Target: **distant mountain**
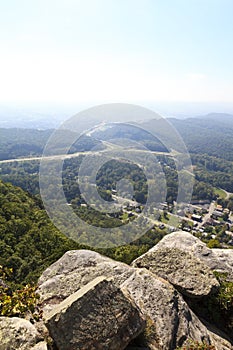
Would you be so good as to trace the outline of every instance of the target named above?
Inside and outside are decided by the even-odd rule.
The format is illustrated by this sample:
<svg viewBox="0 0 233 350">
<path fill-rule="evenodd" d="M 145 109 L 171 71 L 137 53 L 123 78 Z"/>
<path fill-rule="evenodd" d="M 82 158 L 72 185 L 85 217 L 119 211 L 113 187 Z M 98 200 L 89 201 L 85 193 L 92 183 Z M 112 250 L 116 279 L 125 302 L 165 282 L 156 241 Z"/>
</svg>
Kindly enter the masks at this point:
<svg viewBox="0 0 233 350">
<path fill-rule="evenodd" d="M 175 118 L 168 118 L 168 119 L 173 125 L 178 127 L 181 125 L 189 127 L 199 127 L 205 129 L 219 131 L 228 132 L 230 133 L 233 129 L 233 115 L 221 113 L 211 113 L 206 115 L 189 118 L 188 118 L 182 120 Z"/>
<path fill-rule="evenodd" d="M 232 114 L 224 113 L 208 113 L 208 114 L 201 116 L 196 116 L 195 118 L 204 120 L 209 119 L 214 120 L 220 122 L 226 122 L 233 123 L 233 116 Z M 186 119 L 188 119 L 187 117 Z"/>
<path fill-rule="evenodd" d="M 176 129 L 180 134 L 184 141 L 189 151 L 195 153 L 204 153 L 229 160 L 233 160 L 233 115 L 217 113 L 213 113 L 205 116 L 193 118 L 189 118 L 184 120 L 180 120 L 173 118 L 168 119 L 169 121 Z"/>
<path fill-rule="evenodd" d="M 100 124 L 101 107 L 97 108 L 98 115 L 89 118 L 89 112 L 92 116 L 91 110 L 83 112 L 78 118 L 76 116 L 65 123 L 63 128 L 58 130 L 51 146 L 51 154 L 58 154 L 67 153 L 66 147 L 72 139 L 74 142 L 69 152 L 86 151 L 98 146 L 98 150 L 103 146 L 101 141 L 109 141 L 122 138 L 132 140 L 135 144 L 139 142 L 145 147 L 151 150 L 158 151 L 166 151 L 169 149 L 175 149 L 179 150 L 182 146 L 181 138 L 183 140 L 190 153 L 206 154 L 233 161 L 233 115 L 221 113 L 212 113 L 204 116 L 182 119 L 170 118 L 166 119 L 162 118 L 153 119 L 154 113 L 146 116 L 152 118 L 145 120 L 144 109 L 136 110 L 136 114 L 134 117 L 134 110 L 129 108 L 125 116 L 125 121 L 117 121 L 117 114 L 122 112 L 119 106 L 111 113 L 106 112 L 102 116 L 106 121 L 111 114 L 111 122 L 103 122 Z M 0 128 L 0 160 L 13 158 L 42 155 L 45 146 L 49 138 L 54 133 L 53 129 L 42 130 L 32 129 L 10 128 L 12 129 Z M 79 135 L 89 129 L 89 131 L 81 137 Z M 138 120 L 128 124 L 128 120 L 137 120 Z"/>
</svg>

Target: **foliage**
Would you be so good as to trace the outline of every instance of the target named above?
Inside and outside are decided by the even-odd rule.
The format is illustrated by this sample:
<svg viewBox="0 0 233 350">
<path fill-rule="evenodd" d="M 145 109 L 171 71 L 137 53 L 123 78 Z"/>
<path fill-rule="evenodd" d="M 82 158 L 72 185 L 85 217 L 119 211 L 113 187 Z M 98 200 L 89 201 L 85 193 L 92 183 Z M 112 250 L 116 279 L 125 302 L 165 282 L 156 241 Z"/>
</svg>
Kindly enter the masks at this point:
<svg viewBox="0 0 233 350">
<path fill-rule="evenodd" d="M 214 273 L 220 284 L 220 286 L 217 296 L 216 294 L 216 299 L 221 309 L 222 309 L 225 311 L 233 311 L 233 282 L 227 280 L 227 274 L 223 273 L 220 273 L 215 271 Z"/>
<path fill-rule="evenodd" d="M 13 269 L 12 268 L 8 268 L 1 265 L 0 266 L 0 279 L 3 283 L 4 285 L 5 283 L 5 281 L 12 275 L 13 271 Z"/>
<path fill-rule="evenodd" d="M 132 341 L 131 341 L 129 345 L 129 349 L 145 349 L 149 348 L 147 346 L 149 345 L 151 349 L 151 344 L 155 344 L 157 345 L 159 340 L 157 339 L 156 330 L 156 326 L 153 320 L 148 316 L 146 318 L 146 325 L 144 331 Z"/>
<path fill-rule="evenodd" d="M 216 350 L 215 346 L 211 345 L 208 344 L 204 342 L 200 342 L 193 340 L 189 339 L 187 343 L 187 345 L 183 345 L 182 347 L 177 347 L 176 350 Z"/>
<path fill-rule="evenodd" d="M 31 129 L 7 128 L 0 128 L 0 160 L 8 159 L 12 159 L 26 157 L 35 157 L 43 155 L 43 150 L 50 136 L 52 135 L 53 131 L 52 129 L 45 130 Z M 62 154 L 66 152 L 66 147 L 69 143 L 70 139 L 76 139 L 77 141 L 70 147 L 69 153 L 73 153 L 78 152 L 87 151 L 97 146 L 99 150 L 102 147 L 100 142 L 86 135 L 83 135 L 79 138 L 80 134 L 70 130 L 59 130 L 56 134 L 56 139 L 54 139 L 53 146 L 50 150 L 52 154 Z"/>
<path fill-rule="evenodd" d="M 36 281 L 39 276 L 44 269 L 63 255 L 68 250 L 75 249 L 79 249 L 81 246 L 60 233 L 51 222 L 46 213 L 41 207 L 39 202 L 19 188 L 17 188 L 9 184 L 5 184 L 0 181 L 0 264 L 6 268 L 13 268 L 12 275 L 8 275 L 8 284 L 18 286 Z"/>
<path fill-rule="evenodd" d="M 37 302 L 40 296 L 36 292 L 36 286 L 26 285 L 20 289 L 11 292 L 8 289 L 0 290 L 0 315 L 10 317 L 24 317 L 29 315 L 35 319 L 37 319 L 41 316 L 37 308 Z"/>
<path fill-rule="evenodd" d="M 212 249 L 213 248 L 220 248 L 221 246 L 221 245 L 218 239 L 214 238 L 216 239 L 210 239 L 207 244 L 207 247 Z"/>
<path fill-rule="evenodd" d="M 206 154 L 202 154 L 196 155 L 192 154 L 191 156 L 193 165 L 194 165 L 194 169 L 196 180 L 201 181 L 206 184 L 210 185 L 216 188 L 220 188 L 233 193 L 233 187 L 232 183 L 233 179 L 232 172 L 233 174 L 233 162 L 223 159 L 216 157 L 212 157 Z M 215 194 L 217 189 L 214 189 Z"/>
<path fill-rule="evenodd" d="M 228 160 L 233 161 L 233 144 L 232 140 L 233 126 L 233 120 L 232 116 L 222 115 L 210 115 L 205 118 L 190 118 L 183 120 L 176 119 L 174 118 L 169 120 L 175 127 L 181 136 L 185 143 L 189 151 L 196 154 L 208 154 L 208 155 Z"/>
<path fill-rule="evenodd" d="M 13 273 L 13 269 L 11 268 L 4 267 L 0 265 L 0 277 L 1 281 L 0 288 L 0 315 L 10 317 L 21 317 L 30 316 L 31 318 L 38 319 L 41 315 L 37 308 L 37 302 L 40 296 L 36 292 L 36 285 L 27 285 L 19 289 L 13 290 L 7 285 L 7 283 Z"/>
</svg>

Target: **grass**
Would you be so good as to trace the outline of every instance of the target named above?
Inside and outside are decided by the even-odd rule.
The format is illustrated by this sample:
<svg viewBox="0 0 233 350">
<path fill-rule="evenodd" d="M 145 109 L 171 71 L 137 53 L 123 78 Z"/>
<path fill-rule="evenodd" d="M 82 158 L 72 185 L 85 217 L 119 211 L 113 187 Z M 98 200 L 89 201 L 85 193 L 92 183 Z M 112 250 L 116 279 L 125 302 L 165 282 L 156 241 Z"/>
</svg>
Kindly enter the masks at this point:
<svg viewBox="0 0 233 350">
<path fill-rule="evenodd" d="M 121 217 L 122 220 L 124 221 L 128 219 L 128 213 L 124 212 L 122 216 Z"/>
<path fill-rule="evenodd" d="M 219 198 L 225 199 L 227 196 L 226 192 L 223 190 L 218 188 L 214 188 L 214 193 L 219 196 Z"/>
</svg>

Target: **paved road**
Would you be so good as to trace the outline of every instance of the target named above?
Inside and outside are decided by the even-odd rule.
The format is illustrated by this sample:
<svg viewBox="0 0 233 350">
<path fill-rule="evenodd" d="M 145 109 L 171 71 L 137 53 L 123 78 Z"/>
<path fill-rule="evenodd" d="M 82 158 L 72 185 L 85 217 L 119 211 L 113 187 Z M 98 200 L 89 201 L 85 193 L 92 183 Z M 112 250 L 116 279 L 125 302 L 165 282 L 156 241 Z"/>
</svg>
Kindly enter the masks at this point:
<svg viewBox="0 0 233 350">
<path fill-rule="evenodd" d="M 0 164 L 10 163 L 14 162 L 35 161 L 40 161 L 42 158 L 45 159 L 51 160 L 60 159 L 60 160 L 73 158 L 77 157 L 81 155 L 94 154 L 98 155 L 105 152 L 117 150 L 121 149 L 120 145 L 115 145 L 111 143 L 104 141 L 104 145 L 105 143 L 106 149 L 97 151 L 90 151 L 78 152 L 71 154 L 64 154 L 48 156 L 31 157 L 17 158 L 4 160 L 0 160 Z M 130 150 L 125 150 L 124 149 L 125 153 L 130 152 L 141 152 L 146 153 L 144 152 L 149 152 L 155 155 L 168 155 L 172 156 L 172 153 L 160 152 L 152 152 L 145 150 L 136 150 L 128 149 Z"/>
<path fill-rule="evenodd" d="M 202 219 L 202 222 L 198 224 L 198 228 L 202 227 L 210 218 L 215 209 L 215 202 L 211 202 L 208 212 Z"/>
</svg>

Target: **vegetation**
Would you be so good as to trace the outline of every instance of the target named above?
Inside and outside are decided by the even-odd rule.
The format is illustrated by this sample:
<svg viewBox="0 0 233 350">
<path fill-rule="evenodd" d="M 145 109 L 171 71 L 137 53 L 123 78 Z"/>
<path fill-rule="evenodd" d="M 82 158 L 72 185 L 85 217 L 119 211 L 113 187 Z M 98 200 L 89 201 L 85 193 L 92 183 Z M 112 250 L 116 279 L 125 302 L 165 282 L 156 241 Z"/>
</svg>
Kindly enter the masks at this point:
<svg viewBox="0 0 233 350">
<path fill-rule="evenodd" d="M 211 345 L 208 344 L 204 342 L 200 342 L 193 340 L 188 340 L 187 345 L 185 345 L 181 347 L 177 347 L 176 350 L 216 350 L 215 346 Z"/>
<path fill-rule="evenodd" d="M 66 250 L 73 249 L 78 249 L 80 246 L 61 234 L 54 226 L 43 209 L 39 200 L 35 200 L 21 189 L 0 181 L 0 264 L 7 268 L 13 268 L 12 273 L 8 278 L 9 285 L 21 286 L 22 283 L 26 284 L 35 281 L 39 276 L 43 269 L 63 255 Z"/>
<path fill-rule="evenodd" d="M 225 191 L 221 189 L 217 188 L 214 188 L 214 192 L 217 197 L 222 199 L 226 199 L 227 195 Z"/>
<path fill-rule="evenodd" d="M 189 152 L 197 154 L 205 154 L 226 160 L 233 161 L 233 144 L 232 140 L 233 126 L 233 120 L 232 116 L 224 115 L 215 115 L 213 114 L 201 119 L 199 118 L 190 118 L 183 120 L 174 119 L 170 119 L 170 121 L 174 126 L 180 134 L 184 141 L 189 151 Z"/>
<path fill-rule="evenodd" d="M 214 273 L 218 281 L 220 286 L 217 292 L 208 297 L 198 301 L 188 299 L 188 303 L 192 310 L 193 308 L 197 314 L 208 322 L 217 325 L 215 326 L 228 334 L 232 334 L 233 326 L 233 282 L 229 281 L 226 274 L 220 273 L 215 271 Z"/>
<path fill-rule="evenodd" d="M 229 312 L 232 313 L 233 311 L 233 282 L 229 281 L 227 278 L 227 274 L 219 273 L 220 272 L 215 272 L 215 276 L 216 276 L 220 284 L 220 287 L 218 293 L 215 297 L 215 300 L 223 311 L 227 313 Z"/>
<path fill-rule="evenodd" d="M 3 316 L 14 317 L 12 316 L 19 317 L 24 317 L 26 316 L 38 320 L 41 316 L 39 311 L 37 308 L 37 302 L 40 296 L 36 292 L 36 285 L 26 285 L 19 289 L 13 290 L 7 285 L 8 280 L 11 276 L 13 272 L 13 269 L 5 268 L 2 266 L 0 266 L 0 315 Z"/>
<path fill-rule="evenodd" d="M 12 273 L 7 277 L 8 283 L 13 289 L 29 283 L 35 282 L 44 269 L 62 256 L 68 250 L 84 248 L 90 248 L 87 246 L 78 244 L 65 236 L 52 224 L 43 207 L 39 197 L 33 197 L 25 192 L 21 189 L 10 184 L 6 184 L 0 181 L 0 264 L 6 269 L 12 268 Z M 100 252 L 117 260 L 129 263 L 137 257 L 145 252 L 160 240 L 166 233 L 166 231 L 158 229 L 152 229 L 139 239 L 127 245 L 111 248 L 99 249 Z M 105 226 L 107 222 L 105 219 Z"/>
<path fill-rule="evenodd" d="M 43 270 L 63 255 L 67 250 L 85 248 L 91 249 L 86 245 L 81 245 L 65 236 L 53 225 L 43 207 L 39 193 L 39 161 L 30 161 L 1 164 L 0 175 L 4 182 L 0 182 L 0 315 L 39 318 L 37 306 L 36 282 Z M 189 122 L 176 122 L 191 152 L 195 176 L 193 199 L 217 199 L 217 203 L 233 211 L 233 197 L 226 195 L 225 191 L 233 193 L 233 144 L 231 138 L 222 138 L 222 131 L 214 130 L 214 134 L 208 137 L 201 121 L 197 121 L 193 131 L 188 131 Z M 131 220 L 135 219 L 130 217 L 129 212 L 119 210 L 119 215 L 113 216 L 99 212 L 85 202 L 77 182 L 79 171 L 83 158 L 79 157 L 65 160 L 63 168 L 63 186 L 67 201 L 82 220 L 95 226 L 110 228 L 117 228 Z M 99 195 L 106 201 L 113 201 L 113 190 L 117 190 L 117 183 L 123 178 L 129 180 L 133 189 L 133 200 L 143 204 L 147 202 L 149 181 L 140 167 L 124 160 L 113 160 L 104 164 L 99 170 L 95 179 Z M 36 130 L 0 129 L 0 159 L 40 156 L 52 130 L 42 131 Z M 233 325 L 233 283 L 228 281 L 225 275 L 216 274 L 220 284 L 219 291 L 208 300 L 198 301 L 199 305 L 194 307 L 202 317 L 231 333 Z M 168 232 L 164 229 L 155 226 L 141 237 L 128 244 L 115 247 L 98 249 L 99 252 L 114 259 L 129 264 L 157 243 Z M 178 193 L 177 185 L 178 175 L 174 160 L 167 155 L 160 154 L 157 158 L 162 171 L 165 176 L 167 190 L 166 199 L 169 205 L 160 215 L 161 223 L 167 223 L 170 217 L 169 211 Z M 104 139 L 130 135 L 137 144 L 143 136 L 142 145 L 154 151 L 168 151 L 159 141 L 137 129 L 131 130 L 120 125 L 116 128 L 108 128 L 106 136 L 100 131 L 94 136 Z M 224 240 L 227 224 L 205 228 L 206 242 L 210 248 L 218 248 Z M 78 140 L 70 149 L 70 153 L 89 150 L 95 147 L 103 147 L 100 141 L 86 136 Z M 64 131 L 58 134 L 51 153 L 62 154 L 66 146 L 66 140 L 75 135 L 71 132 Z M 176 349 L 185 350 L 215 350 L 214 346 L 189 340 L 187 345 Z M 153 190 L 154 198 L 162 198 L 162 181 L 158 178 Z M 144 334 L 144 340 L 149 339 L 154 325 L 149 319 Z M 56 187 L 49 182 L 52 194 L 51 205 L 56 205 Z M 121 194 L 123 198 L 127 193 L 127 188 L 121 188 Z M 181 227 L 192 226 L 189 222 L 183 221 Z M 87 168 L 87 175 L 90 176 L 91 170 Z M 105 237 L 102 243 L 109 243 Z M 89 176 L 88 183 L 93 180 Z M 199 132 L 199 139 L 195 138 Z M 153 172 L 149 167 L 148 172 Z"/>
<path fill-rule="evenodd" d="M 21 129 L 15 128 L 8 129 L 0 128 L 0 160 L 11 159 L 26 157 L 33 157 L 42 156 L 44 148 L 49 138 L 52 134 L 54 130 Z M 101 148 L 102 147 L 100 142 L 88 136 L 84 135 L 80 137 L 75 132 L 67 130 L 63 130 L 61 131 L 57 131 L 56 138 L 53 143 L 53 147 L 50 150 L 51 154 L 62 154 L 66 152 L 65 150 L 71 139 L 78 139 L 72 146 L 68 152 L 71 153 L 86 151 L 97 147 Z"/>
<path fill-rule="evenodd" d="M 40 313 L 37 308 L 37 304 L 39 296 L 36 292 L 36 286 L 28 285 L 14 291 L 4 290 L 0 290 L 0 316 L 17 317 L 23 317 L 28 316 L 33 319 L 37 320 L 41 317 Z"/>
</svg>

